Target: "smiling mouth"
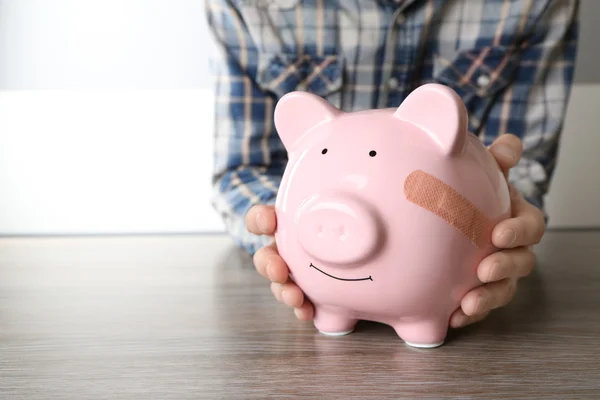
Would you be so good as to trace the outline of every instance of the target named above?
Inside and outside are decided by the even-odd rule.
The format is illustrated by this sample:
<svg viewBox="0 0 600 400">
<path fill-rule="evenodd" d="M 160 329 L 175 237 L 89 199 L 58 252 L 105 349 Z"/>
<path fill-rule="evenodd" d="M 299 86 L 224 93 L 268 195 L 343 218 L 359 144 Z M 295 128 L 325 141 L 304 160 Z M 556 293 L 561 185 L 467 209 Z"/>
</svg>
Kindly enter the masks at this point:
<svg viewBox="0 0 600 400">
<path fill-rule="evenodd" d="M 371 276 L 364 278 L 356 278 L 352 279 L 340 278 L 327 273 L 320 269 L 315 266 L 311 263 L 309 268 L 313 268 L 325 275 L 337 280 L 344 281 L 364 281 L 368 280 L 373 281 L 373 280 Z"/>
</svg>

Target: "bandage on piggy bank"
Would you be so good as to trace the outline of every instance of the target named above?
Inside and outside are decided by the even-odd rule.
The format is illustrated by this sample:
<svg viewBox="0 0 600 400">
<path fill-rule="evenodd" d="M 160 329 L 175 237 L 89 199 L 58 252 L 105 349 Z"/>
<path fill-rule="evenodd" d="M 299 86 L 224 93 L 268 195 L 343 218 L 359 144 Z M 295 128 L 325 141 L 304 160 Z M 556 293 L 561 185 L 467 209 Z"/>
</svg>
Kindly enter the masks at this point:
<svg viewBox="0 0 600 400">
<path fill-rule="evenodd" d="M 495 224 L 510 216 L 510 198 L 507 182 L 495 159 L 477 137 L 468 131 L 466 109 L 458 95 L 448 87 L 437 84 L 426 84 L 412 91 L 398 108 L 348 112 L 342 112 L 318 96 L 305 92 L 292 92 L 282 97 L 275 108 L 275 126 L 288 154 L 288 160 L 276 201 L 277 228 L 275 234 L 279 254 L 288 265 L 291 277 L 315 307 L 314 326 L 326 335 L 350 334 L 359 320 L 370 320 L 390 325 L 407 345 L 424 348 L 438 347 L 445 342 L 450 318 L 468 291 L 482 284 L 477 277 L 477 266 L 483 258 L 498 250 L 491 244 L 491 233 Z"/>
</svg>

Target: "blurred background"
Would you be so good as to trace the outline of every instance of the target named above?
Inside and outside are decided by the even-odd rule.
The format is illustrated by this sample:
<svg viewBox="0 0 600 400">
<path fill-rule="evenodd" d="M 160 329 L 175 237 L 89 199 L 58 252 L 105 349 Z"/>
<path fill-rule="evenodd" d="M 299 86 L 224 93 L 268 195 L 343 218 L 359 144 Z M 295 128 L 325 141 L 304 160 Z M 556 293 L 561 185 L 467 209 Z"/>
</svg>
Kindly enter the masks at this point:
<svg viewBox="0 0 600 400">
<path fill-rule="evenodd" d="M 223 225 L 210 204 L 212 153 L 212 84 L 208 60 L 214 49 L 208 34 L 201 0 L 0 0 L 0 235 L 95 234 L 133 234 L 223 232 Z M 600 227 L 600 156 L 600 56 L 597 39 L 600 34 L 600 26 L 592 20 L 600 15 L 600 0 L 582 0 L 581 38 L 576 79 L 563 137 L 560 158 L 547 203 L 551 228 Z"/>
</svg>

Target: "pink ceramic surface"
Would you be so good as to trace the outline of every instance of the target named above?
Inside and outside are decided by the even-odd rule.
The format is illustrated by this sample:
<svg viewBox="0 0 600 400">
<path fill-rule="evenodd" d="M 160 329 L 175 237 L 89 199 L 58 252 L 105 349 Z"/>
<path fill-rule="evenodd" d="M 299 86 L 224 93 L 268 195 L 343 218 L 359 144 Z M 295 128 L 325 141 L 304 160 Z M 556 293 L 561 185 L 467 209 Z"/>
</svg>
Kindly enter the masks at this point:
<svg viewBox="0 0 600 400">
<path fill-rule="evenodd" d="M 412 92 L 398 108 L 344 113 L 317 96 L 304 92 L 289 93 L 280 100 L 275 111 L 276 128 L 288 152 L 289 161 L 281 183 L 276 203 L 277 229 L 275 236 L 279 253 L 289 266 L 293 279 L 315 306 L 315 326 L 321 333 L 336 335 L 351 333 L 358 320 L 376 321 L 390 325 L 407 344 L 418 347 L 437 347 L 445 342 L 450 316 L 459 307 L 461 298 L 471 289 L 481 284 L 476 275 L 477 266 L 482 259 L 496 250 L 491 243 L 491 230 L 494 224 L 510 215 L 510 199 L 506 181 L 494 159 L 478 138 L 467 131 L 467 115 L 463 103 L 453 90 L 437 84 L 427 84 Z M 404 190 L 405 179 L 416 170 L 424 171 L 450 186 L 487 216 L 489 222 L 484 231 L 484 246 L 478 247 L 453 225 L 429 210 L 407 200 Z"/>
</svg>

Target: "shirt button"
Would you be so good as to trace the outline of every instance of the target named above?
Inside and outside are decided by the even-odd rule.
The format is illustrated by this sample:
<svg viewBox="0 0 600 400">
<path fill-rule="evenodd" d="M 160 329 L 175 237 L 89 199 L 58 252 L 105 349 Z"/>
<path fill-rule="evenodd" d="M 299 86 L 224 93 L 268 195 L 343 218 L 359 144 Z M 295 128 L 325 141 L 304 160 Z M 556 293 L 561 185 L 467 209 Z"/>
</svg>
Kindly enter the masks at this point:
<svg viewBox="0 0 600 400">
<path fill-rule="evenodd" d="M 490 77 L 486 75 L 480 75 L 477 80 L 477 85 L 480 87 L 487 87 L 490 83 Z"/>
<path fill-rule="evenodd" d="M 397 78 L 393 77 L 388 80 L 388 87 L 391 89 L 395 89 L 399 86 L 399 82 Z"/>
<path fill-rule="evenodd" d="M 396 19 L 396 23 L 399 24 L 404 24 L 406 20 L 405 14 L 399 13 Z"/>
</svg>

